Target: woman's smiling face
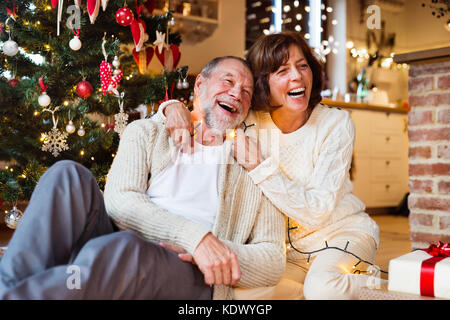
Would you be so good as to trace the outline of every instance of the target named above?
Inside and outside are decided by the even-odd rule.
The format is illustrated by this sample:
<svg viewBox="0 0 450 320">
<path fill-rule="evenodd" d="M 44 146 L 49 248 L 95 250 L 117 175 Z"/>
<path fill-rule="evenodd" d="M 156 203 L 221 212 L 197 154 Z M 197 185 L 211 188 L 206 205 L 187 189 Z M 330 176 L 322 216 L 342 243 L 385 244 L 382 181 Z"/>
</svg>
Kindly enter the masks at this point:
<svg viewBox="0 0 450 320">
<path fill-rule="evenodd" d="M 292 44 L 289 48 L 289 59 L 274 72 L 269 75 L 270 99 L 271 106 L 281 106 L 281 108 L 287 108 L 291 111 L 305 112 L 308 106 L 313 83 L 313 76 L 312 71 L 301 49 L 296 45 Z"/>
</svg>

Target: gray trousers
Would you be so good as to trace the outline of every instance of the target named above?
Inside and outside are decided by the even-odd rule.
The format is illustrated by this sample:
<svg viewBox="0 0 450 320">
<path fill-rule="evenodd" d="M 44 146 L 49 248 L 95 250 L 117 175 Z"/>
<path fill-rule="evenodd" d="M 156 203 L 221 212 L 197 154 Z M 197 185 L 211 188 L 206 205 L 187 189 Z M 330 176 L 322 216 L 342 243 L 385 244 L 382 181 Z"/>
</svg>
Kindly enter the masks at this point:
<svg viewBox="0 0 450 320">
<path fill-rule="evenodd" d="M 106 212 L 102 195 L 93 176 L 88 169 L 73 161 L 65 160 L 55 164 L 44 173 L 35 189 L 22 219 L 14 233 L 7 250 L 0 261 L 0 299 L 173 299 L 204 300 L 211 299 L 212 289 L 204 283 L 204 277 L 197 267 L 189 263 L 181 261 L 176 254 L 149 241 L 130 231 L 117 231 Z"/>
</svg>

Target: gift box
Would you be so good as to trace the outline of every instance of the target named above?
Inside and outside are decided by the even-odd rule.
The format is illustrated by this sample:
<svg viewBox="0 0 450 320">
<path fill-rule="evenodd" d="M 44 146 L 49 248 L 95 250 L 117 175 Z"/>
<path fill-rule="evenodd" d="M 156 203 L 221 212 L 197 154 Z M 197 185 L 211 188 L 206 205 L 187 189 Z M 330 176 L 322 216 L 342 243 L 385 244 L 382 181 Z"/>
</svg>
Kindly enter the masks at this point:
<svg viewBox="0 0 450 320">
<path fill-rule="evenodd" d="M 394 259 L 389 262 L 389 269 L 388 290 L 402 292 L 417 294 L 434 297 L 445 298 L 450 299 L 450 247 L 448 243 L 444 244 L 439 241 L 437 245 L 432 244 L 429 248 L 421 250 L 417 250 Z"/>
</svg>

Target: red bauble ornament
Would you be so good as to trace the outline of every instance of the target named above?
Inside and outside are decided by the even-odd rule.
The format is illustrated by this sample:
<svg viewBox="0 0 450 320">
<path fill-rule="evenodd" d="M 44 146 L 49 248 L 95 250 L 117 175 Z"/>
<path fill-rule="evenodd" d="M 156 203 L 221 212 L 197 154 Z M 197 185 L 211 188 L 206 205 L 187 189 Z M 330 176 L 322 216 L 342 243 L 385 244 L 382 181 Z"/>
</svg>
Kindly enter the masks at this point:
<svg viewBox="0 0 450 320">
<path fill-rule="evenodd" d="M 124 8 L 120 8 L 116 13 L 116 21 L 122 26 L 128 26 L 132 23 L 134 19 L 134 15 L 131 9 L 130 9 L 126 7 L 122 7 Z"/>
<path fill-rule="evenodd" d="M 10 80 L 9 83 L 12 87 L 16 87 L 19 83 L 19 80 L 18 80 L 14 78 Z"/>
<path fill-rule="evenodd" d="M 91 96 L 93 89 L 92 85 L 88 82 L 89 81 L 84 80 L 80 82 L 79 82 L 77 86 L 76 91 L 77 95 L 85 99 Z"/>
</svg>

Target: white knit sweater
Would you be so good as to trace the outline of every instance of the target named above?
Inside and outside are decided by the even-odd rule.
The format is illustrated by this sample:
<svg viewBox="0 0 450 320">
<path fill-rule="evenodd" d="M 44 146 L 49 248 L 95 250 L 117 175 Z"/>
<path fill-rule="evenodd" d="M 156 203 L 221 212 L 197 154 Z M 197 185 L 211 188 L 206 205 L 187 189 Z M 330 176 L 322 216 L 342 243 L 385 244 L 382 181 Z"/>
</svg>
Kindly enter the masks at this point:
<svg viewBox="0 0 450 320">
<path fill-rule="evenodd" d="M 297 229 L 290 231 L 294 246 L 302 251 L 312 251 L 325 247 L 324 239 L 330 239 L 340 231 L 360 231 L 372 236 L 379 246 L 379 230 L 377 224 L 364 212 L 365 206 L 352 192 L 353 187 L 349 176 L 355 133 L 354 124 L 347 111 L 318 104 L 314 109 L 308 121 L 297 131 L 284 135 L 273 122 L 269 113 L 263 112 L 250 112 L 245 121 L 246 125 L 256 124 L 245 131 L 250 136 L 259 137 L 261 142 L 261 150 L 264 160 L 261 164 L 250 172 L 250 176 L 268 198 L 286 215 L 291 218 L 291 226 L 297 226 Z M 306 258 L 305 256 L 294 251 L 288 247 L 288 259 Z M 272 143 L 266 143 L 269 139 Z"/>
<path fill-rule="evenodd" d="M 207 227 L 158 207 L 152 202 L 146 192 L 152 181 L 171 161 L 171 143 L 162 124 L 148 119 L 131 122 L 122 134 L 117 154 L 109 171 L 104 194 L 106 208 L 108 213 L 120 229 L 132 230 L 152 241 L 160 241 L 169 242 L 182 247 L 192 254 L 198 244 L 209 231 Z M 237 286 L 246 288 L 275 285 L 284 271 L 285 263 L 285 228 L 283 216 L 262 193 L 260 189 L 254 184 L 248 174 L 230 155 L 228 161 L 221 165 L 219 176 L 219 207 L 213 229 L 213 233 L 236 253 L 242 274 Z M 233 299 L 233 288 L 224 286 L 214 286 L 214 299 Z"/>
</svg>

